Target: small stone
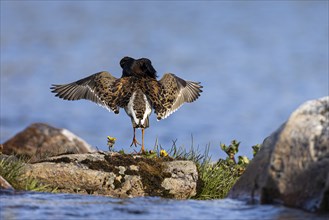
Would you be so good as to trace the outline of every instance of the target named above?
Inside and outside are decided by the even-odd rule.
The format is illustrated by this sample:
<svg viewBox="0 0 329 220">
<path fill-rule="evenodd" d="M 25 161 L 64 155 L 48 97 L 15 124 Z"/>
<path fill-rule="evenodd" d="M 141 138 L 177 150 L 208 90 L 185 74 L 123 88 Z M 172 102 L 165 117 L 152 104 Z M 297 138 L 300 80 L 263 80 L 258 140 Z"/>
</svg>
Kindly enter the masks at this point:
<svg viewBox="0 0 329 220">
<path fill-rule="evenodd" d="M 134 165 L 130 165 L 129 168 L 131 171 L 139 171 L 139 170 L 138 166 Z"/>
<path fill-rule="evenodd" d="M 124 175 L 124 174 L 126 170 L 127 169 L 123 166 L 119 166 L 118 169 L 119 167 L 119 174 Z"/>
</svg>

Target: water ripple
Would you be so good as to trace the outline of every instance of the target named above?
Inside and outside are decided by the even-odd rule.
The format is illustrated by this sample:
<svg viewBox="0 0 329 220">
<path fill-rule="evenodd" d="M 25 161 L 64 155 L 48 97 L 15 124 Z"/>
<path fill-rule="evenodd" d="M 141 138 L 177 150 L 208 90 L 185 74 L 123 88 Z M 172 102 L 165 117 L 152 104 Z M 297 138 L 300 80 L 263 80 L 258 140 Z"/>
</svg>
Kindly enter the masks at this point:
<svg viewBox="0 0 329 220">
<path fill-rule="evenodd" d="M 325 219 L 329 216 L 321 216 L 304 212 L 299 210 L 287 208 L 282 206 L 266 205 L 250 205 L 244 202 L 236 200 L 228 199 L 204 201 L 192 200 L 180 200 L 164 199 L 157 197 L 142 197 L 130 199 L 119 199 L 101 196 L 78 195 L 72 194 L 55 194 L 43 193 L 21 192 L 10 193 L 0 190 L 1 201 L 0 205 L 1 213 L 0 215 L 1 219 L 81 219 L 176 219 L 284 219 L 292 219 L 311 218 L 315 220 Z"/>
</svg>

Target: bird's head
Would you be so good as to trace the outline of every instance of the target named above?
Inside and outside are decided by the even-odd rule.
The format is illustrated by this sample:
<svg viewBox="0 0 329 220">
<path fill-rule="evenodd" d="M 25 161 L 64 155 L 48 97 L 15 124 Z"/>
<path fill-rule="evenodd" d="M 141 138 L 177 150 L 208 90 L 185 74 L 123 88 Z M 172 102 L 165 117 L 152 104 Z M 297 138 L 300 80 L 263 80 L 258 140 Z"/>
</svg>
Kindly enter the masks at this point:
<svg viewBox="0 0 329 220">
<path fill-rule="evenodd" d="M 128 76 L 132 76 L 133 75 L 132 70 L 132 66 L 133 64 L 136 60 L 133 58 L 126 56 L 120 60 L 120 65 L 123 70 L 122 73 L 122 77 Z"/>
<path fill-rule="evenodd" d="M 145 75 L 152 78 L 157 78 L 157 76 L 156 71 L 152 65 L 151 61 L 149 59 L 145 58 L 141 58 L 137 60 L 136 61 L 134 65 L 133 66 L 134 73 L 136 68 L 136 71 L 141 73 L 144 77 Z"/>
<path fill-rule="evenodd" d="M 122 77 L 134 76 L 141 77 L 147 77 L 156 78 L 157 76 L 156 71 L 152 65 L 151 61 L 149 59 L 145 58 L 141 58 L 136 60 L 133 58 L 127 56 L 123 58 L 122 58 L 120 62 L 120 66 L 121 66 L 123 70 L 122 73 Z"/>
</svg>

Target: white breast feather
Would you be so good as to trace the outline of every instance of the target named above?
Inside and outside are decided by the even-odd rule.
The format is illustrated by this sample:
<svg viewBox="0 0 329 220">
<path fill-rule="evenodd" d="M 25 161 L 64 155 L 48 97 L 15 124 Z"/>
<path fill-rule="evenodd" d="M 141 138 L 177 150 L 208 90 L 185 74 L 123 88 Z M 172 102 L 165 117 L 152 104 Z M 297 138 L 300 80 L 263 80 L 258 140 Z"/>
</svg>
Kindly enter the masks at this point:
<svg viewBox="0 0 329 220">
<path fill-rule="evenodd" d="M 135 92 L 134 92 L 131 97 L 128 104 L 125 108 L 126 111 L 128 115 L 131 115 L 129 116 L 133 117 L 134 120 L 136 124 L 139 124 L 139 120 L 137 118 L 133 107 L 134 107 Z"/>
<path fill-rule="evenodd" d="M 145 124 L 144 123 L 147 117 L 151 114 L 152 110 L 151 106 L 145 94 L 143 96 L 145 103 L 145 111 L 143 117 L 142 121 L 141 119 L 141 124 Z"/>
</svg>

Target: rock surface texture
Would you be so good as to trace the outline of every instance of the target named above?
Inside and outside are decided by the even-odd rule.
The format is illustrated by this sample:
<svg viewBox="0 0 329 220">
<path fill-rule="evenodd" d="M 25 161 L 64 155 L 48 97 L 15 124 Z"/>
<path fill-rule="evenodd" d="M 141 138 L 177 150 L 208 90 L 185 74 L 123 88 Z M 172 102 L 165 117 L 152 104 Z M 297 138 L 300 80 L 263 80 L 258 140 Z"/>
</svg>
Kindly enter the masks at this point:
<svg viewBox="0 0 329 220">
<path fill-rule="evenodd" d="M 32 160 L 30 161 L 36 161 L 36 160 L 52 156 L 68 153 L 85 153 L 94 151 L 90 145 L 86 143 L 86 142 L 69 131 L 65 129 L 61 129 L 50 126 L 46 124 L 40 123 L 36 123 L 31 125 L 24 130 L 13 137 L 4 143 L 2 151 L 5 154 L 9 155 L 13 154 L 21 156 L 26 156 Z"/>
<path fill-rule="evenodd" d="M 234 198 L 245 198 L 259 201 L 264 204 L 268 203 L 279 202 L 287 206 L 299 208 L 312 212 L 319 211 L 329 211 L 329 97 L 325 97 L 320 99 L 309 101 L 300 106 L 281 127 L 270 136 L 264 140 L 261 149 L 247 168 L 245 172 L 230 191 L 229 197 Z"/>
<path fill-rule="evenodd" d="M 58 192 L 104 195 L 118 198 L 122 198 L 144 196 L 159 196 L 169 198 L 185 199 L 195 195 L 196 191 L 198 176 L 196 165 L 190 161 L 170 161 L 170 159 L 156 158 L 151 159 L 136 155 L 123 155 L 118 153 L 110 152 L 102 153 L 96 152 L 88 154 L 71 154 L 48 158 L 33 164 L 27 164 L 25 171 L 25 175 L 33 177 L 43 183 L 53 187 L 57 187 Z"/>
</svg>

